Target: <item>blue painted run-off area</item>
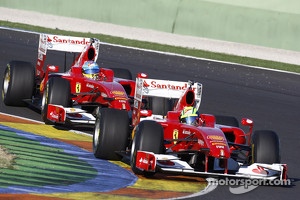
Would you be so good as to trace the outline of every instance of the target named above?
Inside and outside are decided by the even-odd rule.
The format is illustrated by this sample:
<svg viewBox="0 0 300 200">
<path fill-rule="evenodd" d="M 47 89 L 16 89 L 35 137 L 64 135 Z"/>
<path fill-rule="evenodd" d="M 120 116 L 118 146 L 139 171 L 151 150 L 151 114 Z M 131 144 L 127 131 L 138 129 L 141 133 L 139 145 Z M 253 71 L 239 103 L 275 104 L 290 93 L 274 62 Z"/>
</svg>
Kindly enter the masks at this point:
<svg viewBox="0 0 300 200">
<path fill-rule="evenodd" d="M 45 172 L 40 168 L 37 162 L 37 166 L 33 165 L 26 168 L 26 164 L 18 163 L 21 167 L 16 171 L 21 170 L 14 175 L 14 169 L 0 169 L 0 176 L 2 183 L 0 187 L 0 193 L 10 193 L 14 194 L 29 193 L 38 193 L 42 194 L 49 193 L 78 192 L 108 192 L 132 185 L 136 182 L 137 177 L 129 171 L 108 161 L 95 158 L 93 154 L 76 146 L 38 135 L 14 129 L 0 125 L 0 132 L 9 132 L 13 133 L 12 136 L 15 135 L 15 138 L 1 135 L 0 143 L 2 146 L 4 142 L 3 138 L 7 137 L 8 142 L 16 142 L 12 144 L 15 146 L 22 147 L 16 141 L 24 139 L 24 144 L 29 145 L 34 141 L 35 145 L 32 149 L 40 148 L 37 144 L 43 145 L 45 148 L 55 149 L 54 152 L 62 152 L 59 156 L 66 156 L 70 160 L 66 160 L 63 164 L 65 169 L 68 165 L 73 166 L 74 174 L 68 171 L 66 176 L 59 170 L 62 164 L 46 167 Z M 30 180 L 30 173 L 35 177 L 41 176 L 45 179 L 43 183 L 48 183 L 46 180 L 48 175 L 50 181 L 53 181 L 52 184 L 36 184 L 39 180 L 39 179 L 29 182 L 23 180 L 22 184 L 15 184 L 4 186 L 5 182 L 4 178 L 8 176 L 10 180 L 5 180 L 8 181 L 14 182 L 14 179 L 21 180 L 22 174 L 21 168 L 28 170 L 27 175 Z M 44 156 L 48 157 L 47 152 L 41 152 L 40 155 L 29 155 L 28 153 L 32 147 L 26 147 L 22 154 L 28 154 L 27 156 L 35 162 L 38 157 Z M 85 173 L 84 169 L 92 169 L 93 172 L 85 172 L 88 174 L 87 179 L 81 182 L 76 182 L 76 180 L 81 180 L 75 177 L 81 175 L 84 176 Z M 83 167 L 77 165 L 75 169 L 72 162 L 72 158 L 77 164 L 83 163 Z M 39 172 L 38 175 L 33 172 L 34 168 L 39 168 Z M 67 178 L 69 177 L 74 178 L 75 181 L 69 183 Z M 62 176 L 66 181 L 56 181 L 55 176 L 59 180 Z M 47 163 L 51 163 L 51 157 L 46 161 Z M 53 161 L 59 158 L 53 157 Z M 54 167 L 58 167 L 54 171 Z M 51 175 L 48 174 L 53 174 L 53 178 Z M 48 169 L 51 172 L 47 172 Z"/>
</svg>

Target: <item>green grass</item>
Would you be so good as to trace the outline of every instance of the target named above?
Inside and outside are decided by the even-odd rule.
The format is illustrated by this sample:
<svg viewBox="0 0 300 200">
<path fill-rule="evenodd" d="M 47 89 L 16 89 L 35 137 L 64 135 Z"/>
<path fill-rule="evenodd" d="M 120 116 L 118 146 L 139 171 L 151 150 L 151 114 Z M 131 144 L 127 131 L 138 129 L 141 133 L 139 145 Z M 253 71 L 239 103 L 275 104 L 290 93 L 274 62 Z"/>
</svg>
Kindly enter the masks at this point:
<svg viewBox="0 0 300 200">
<path fill-rule="evenodd" d="M 207 51 L 192 49 L 180 47 L 176 47 L 168 45 L 163 45 L 155 43 L 132 40 L 119 37 L 115 37 L 107 35 L 100 34 L 84 33 L 77 32 L 67 31 L 56 29 L 51 29 L 37 26 L 33 26 L 19 23 L 13 23 L 5 21 L 0 21 L 0 26 L 32 31 L 54 34 L 75 36 L 86 37 L 91 37 L 100 39 L 103 42 L 121 45 L 141 48 L 173 53 L 209 59 L 224 61 L 241 64 L 261 67 L 300 73 L 300 65 L 296 65 L 278 62 L 264 60 L 246 57 L 237 56 L 220 53 L 216 53 Z"/>
<path fill-rule="evenodd" d="M 6 164 L 2 168 L 0 165 L 0 188 L 5 188 L 12 185 L 25 186 L 30 186 L 34 187 L 37 186 L 41 187 L 47 185 L 67 185 L 79 183 L 96 177 L 97 173 L 96 169 L 86 161 L 79 158 L 75 155 L 70 154 L 64 151 L 64 149 L 58 147 L 45 145 L 41 144 L 39 140 L 33 140 L 24 136 L 20 135 L 13 131 L 0 130 L 0 145 L 3 153 L 0 156 L 0 161 L 4 159 L 7 155 L 11 157 L 6 159 Z"/>
<path fill-rule="evenodd" d="M 16 157 L 15 155 L 10 153 L 6 148 L 0 145 L 0 168 L 13 168 L 13 162 Z"/>
</svg>

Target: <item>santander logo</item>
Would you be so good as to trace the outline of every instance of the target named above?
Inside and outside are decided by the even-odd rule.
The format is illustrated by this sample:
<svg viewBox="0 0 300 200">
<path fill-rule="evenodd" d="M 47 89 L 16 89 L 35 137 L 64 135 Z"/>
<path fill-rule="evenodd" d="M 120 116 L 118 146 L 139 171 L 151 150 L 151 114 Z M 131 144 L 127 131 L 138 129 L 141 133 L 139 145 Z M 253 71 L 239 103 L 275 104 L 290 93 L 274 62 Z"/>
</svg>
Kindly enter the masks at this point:
<svg viewBox="0 0 300 200">
<path fill-rule="evenodd" d="M 184 83 L 184 85 L 181 85 L 173 83 L 170 81 L 161 81 L 159 82 L 155 80 L 153 80 L 148 83 L 147 83 L 145 79 L 143 85 L 145 88 L 160 89 L 177 90 L 184 90 L 188 87 L 187 83 Z"/>
<path fill-rule="evenodd" d="M 66 37 L 54 35 L 53 34 L 52 38 L 48 36 L 47 41 L 49 43 L 55 43 L 72 44 L 76 44 L 85 45 L 90 43 L 90 41 L 85 38 L 71 37 Z"/>
</svg>

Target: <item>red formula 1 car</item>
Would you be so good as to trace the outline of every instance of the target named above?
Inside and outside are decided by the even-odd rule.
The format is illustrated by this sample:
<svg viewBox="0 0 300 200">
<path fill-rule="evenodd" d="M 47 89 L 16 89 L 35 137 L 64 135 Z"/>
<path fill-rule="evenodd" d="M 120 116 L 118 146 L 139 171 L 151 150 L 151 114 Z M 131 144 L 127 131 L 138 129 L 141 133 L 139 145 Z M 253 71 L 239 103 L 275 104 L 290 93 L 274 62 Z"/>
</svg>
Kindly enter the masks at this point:
<svg viewBox="0 0 300 200">
<path fill-rule="evenodd" d="M 135 89 L 135 81 L 132 80 L 132 76 L 130 71 L 126 69 L 114 69 L 102 68 L 92 74 L 83 74 L 83 67 L 86 63 L 90 63 L 97 67 L 98 66 L 96 62 L 98 57 L 100 43 L 99 39 L 54 35 L 40 34 L 38 52 L 38 59 L 35 67 L 30 62 L 18 61 L 12 61 L 8 63 L 3 79 L 2 97 L 5 104 L 9 106 L 29 106 L 36 109 L 41 112 L 43 121 L 48 124 L 59 123 L 84 124 L 95 124 L 95 114 L 99 108 L 114 108 L 122 110 L 131 111 L 132 107 L 130 101 L 130 97 L 133 97 Z M 65 55 L 70 52 L 74 54 L 73 62 L 69 70 L 65 69 L 63 73 L 59 73 L 59 67 L 55 65 L 48 65 L 44 67 L 46 55 L 49 50 L 62 51 L 66 53 Z"/>
<path fill-rule="evenodd" d="M 134 173 L 148 176 L 153 175 L 157 172 L 210 177 L 230 177 L 264 179 L 268 180 L 279 179 L 283 180 L 287 178 L 287 164 L 280 164 L 279 139 L 275 132 L 266 130 L 257 131 L 253 131 L 253 120 L 246 118 L 241 119 L 241 123 L 247 131 L 243 131 L 235 117 L 225 116 L 216 116 L 208 114 L 201 114 L 196 117 L 194 123 L 184 123 L 180 120 L 182 111 L 187 107 L 192 107 L 198 110 L 200 105 L 202 92 L 202 86 L 200 83 L 168 81 L 145 78 L 137 78 L 136 83 L 136 88 L 132 121 L 133 129 L 131 132 L 126 129 L 126 124 L 128 120 L 124 114 L 122 115 L 121 111 L 115 111 L 102 110 L 101 115 L 98 115 L 93 142 L 94 155 L 98 158 L 107 159 L 127 159 Z M 168 111 L 166 115 L 155 115 L 149 110 L 141 110 L 143 103 L 142 99 L 146 96 L 163 97 L 167 99 L 177 98 L 177 101 L 172 110 Z M 119 113 L 117 119 L 113 118 L 117 112 Z"/>
</svg>

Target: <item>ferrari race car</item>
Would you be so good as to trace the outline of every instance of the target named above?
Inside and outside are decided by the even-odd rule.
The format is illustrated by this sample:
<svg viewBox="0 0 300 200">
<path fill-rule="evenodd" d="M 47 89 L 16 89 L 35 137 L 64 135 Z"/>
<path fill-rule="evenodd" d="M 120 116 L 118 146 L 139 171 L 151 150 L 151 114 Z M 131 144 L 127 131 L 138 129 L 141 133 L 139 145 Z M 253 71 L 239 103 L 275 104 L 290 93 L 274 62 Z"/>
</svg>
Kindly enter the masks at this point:
<svg viewBox="0 0 300 200">
<path fill-rule="evenodd" d="M 47 124 L 61 123 L 80 124 L 95 124 L 95 114 L 99 108 L 113 108 L 122 110 L 131 111 L 132 107 L 130 97 L 133 99 L 135 83 L 132 79 L 132 75 L 130 71 L 126 69 L 114 68 L 116 69 L 102 68 L 92 77 L 83 76 L 83 66 L 86 61 L 96 62 L 98 57 L 100 42 L 98 39 L 46 34 L 40 34 L 39 41 L 37 62 L 35 66 L 29 62 L 19 61 L 16 60 L 8 62 L 3 79 L 2 98 L 4 103 L 8 106 L 29 106 L 41 112 L 43 121 Z M 50 50 L 61 51 L 65 52 L 65 68 L 63 69 L 55 65 L 48 65 L 44 68 L 47 52 Z M 68 52 L 74 54 L 73 62 L 70 68 L 66 70 L 66 56 Z"/>
<path fill-rule="evenodd" d="M 271 180 L 278 179 L 287 180 L 287 165 L 280 162 L 279 137 L 274 131 L 262 130 L 253 131 L 253 120 L 246 118 L 241 119 L 241 123 L 246 131 L 239 127 L 239 123 L 236 118 L 228 116 L 216 116 L 209 114 L 199 114 L 195 123 L 189 124 L 180 122 L 180 115 L 185 106 L 191 106 L 199 110 L 202 93 L 202 84 L 198 83 L 150 79 L 145 76 L 137 78 L 134 99 L 134 107 L 132 115 L 132 129 L 128 129 L 129 118 L 123 111 L 111 109 L 102 109 L 96 119 L 93 147 L 94 156 L 101 159 L 122 160 L 128 163 L 134 173 L 147 176 L 153 175 L 157 172 L 208 177 L 224 177 L 249 178 Z M 168 99 L 176 99 L 172 109 L 164 115 L 155 115 L 149 110 L 142 110 L 142 100 L 144 96 L 162 97 Z"/>
</svg>

